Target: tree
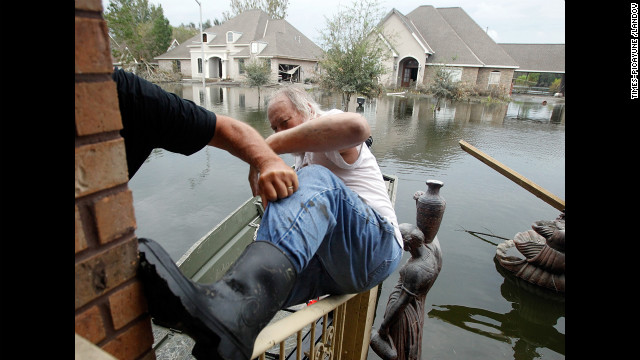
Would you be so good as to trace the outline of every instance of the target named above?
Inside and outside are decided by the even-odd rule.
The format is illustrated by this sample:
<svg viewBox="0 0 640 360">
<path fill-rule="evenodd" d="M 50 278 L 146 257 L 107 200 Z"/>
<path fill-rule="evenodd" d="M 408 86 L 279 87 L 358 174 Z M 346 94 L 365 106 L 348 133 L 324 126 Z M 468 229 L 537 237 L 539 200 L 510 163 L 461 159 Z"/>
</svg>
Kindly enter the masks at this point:
<svg viewBox="0 0 640 360">
<path fill-rule="evenodd" d="M 451 74 L 444 65 L 438 65 L 435 70 L 434 75 L 434 79 L 427 91 L 434 95 L 437 101 L 434 107 L 434 111 L 439 108 L 441 100 L 454 100 L 456 96 L 457 90 L 456 84 L 451 80 Z"/>
<path fill-rule="evenodd" d="M 167 51 L 168 46 L 170 45 L 173 38 L 172 36 L 173 32 L 168 19 L 164 17 L 162 8 L 159 7 L 152 10 L 152 14 L 154 12 L 158 13 L 152 16 L 152 27 L 149 35 L 152 40 L 149 44 L 149 51 L 152 55 L 150 59 L 154 56 L 160 55 Z"/>
<path fill-rule="evenodd" d="M 270 78 L 271 72 L 270 64 L 262 59 L 255 58 L 244 65 L 244 72 L 245 70 L 248 85 L 252 87 L 256 86 L 258 89 L 258 104 L 260 104 L 260 87 L 268 83 Z"/>
<path fill-rule="evenodd" d="M 181 45 L 185 41 L 199 34 L 199 28 L 191 27 L 187 25 L 182 24 L 177 27 L 173 27 L 172 37 L 175 38 Z"/>
<path fill-rule="evenodd" d="M 165 52 L 172 41 L 172 29 L 167 18 L 164 16 L 162 6 L 149 4 L 148 0 L 110 0 L 107 10 L 103 13 L 109 29 L 110 35 L 119 46 L 111 46 L 112 54 L 118 59 L 122 53 L 128 51 L 137 60 L 150 60 L 154 57 Z"/>
<path fill-rule="evenodd" d="M 464 100 L 468 98 L 472 90 L 465 83 L 453 81 L 451 72 L 447 65 L 435 65 L 434 77 L 433 81 L 426 90 L 433 95 L 437 100 L 434 106 L 434 111 L 439 109 L 441 100 L 458 101 Z M 454 63 L 458 56 L 453 56 L 450 63 Z"/>
<path fill-rule="evenodd" d="M 223 21 L 228 20 L 245 11 L 253 9 L 260 9 L 266 12 L 274 19 L 283 19 L 287 16 L 286 11 L 288 6 L 289 0 L 231 0 L 230 3 L 231 9 L 231 13 L 227 12 L 228 11 L 223 12 Z"/>
<path fill-rule="evenodd" d="M 330 19 L 325 18 L 327 22 L 326 28 L 321 32 L 321 45 L 326 52 L 320 62 L 322 71 L 318 79 L 320 86 L 326 89 L 341 91 L 343 96 L 343 110 L 347 110 L 351 95 L 358 93 L 368 97 L 378 96 L 381 91 L 381 87 L 378 83 L 378 77 L 386 72 L 383 62 L 389 55 L 388 50 L 379 35 L 381 31 L 378 25 L 384 14 L 377 0 L 364 0 L 360 2 L 355 1 L 347 8 L 340 10 Z"/>
</svg>

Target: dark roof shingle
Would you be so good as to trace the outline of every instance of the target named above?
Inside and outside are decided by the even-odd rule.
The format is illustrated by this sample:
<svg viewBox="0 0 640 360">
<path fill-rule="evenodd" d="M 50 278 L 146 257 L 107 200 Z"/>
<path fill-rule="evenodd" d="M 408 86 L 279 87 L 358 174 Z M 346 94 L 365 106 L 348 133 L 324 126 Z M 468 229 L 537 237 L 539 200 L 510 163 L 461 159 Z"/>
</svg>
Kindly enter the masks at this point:
<svg viewBox="0 0 640 360">
<path fill-rule="evenodd" d="M 510 67 L 515 68 L 519 65 L 499 46 L 495 43 L 461 7 L 441 8 L 436 8 L 431 5 L 422 5 L 413 10 L 406 16 L 427 42 L 429 46 L 435 53 L 427 59 L 427 64 L 447 63 L 448 64 L 495 67 Z"/>
<path fill-rule="evenodd" d="M 565 73 L 565 44 L 511 44 L 501 43 L 500 46 L 521 66 L 516 71 L 531 72 L 542 72 Z"/>
<path fill-rule="evenodd" d="M 268 44 L 258 56 L 272 56 L 314 60 L 319 60 L 323 52 L 321 48 L 285 20 L 272 19 L 264 10 L 255 9 L 246 11 L 219 25 L 211 27 L 205 30 L 206 33 L 216 35 L 213 39 L 209 39 L 207 46 L 227 46 L 226 35 L 229 31 L 243 33 L 234 44 L 248 46 L 252 41 L 261 41 Z M 199 33 L 170 51 L 154 58 L 156 59 L 190 59 L 190 48 L 200 45 L 200 37 Z M 248 50 L 242 49 L 235 56 L 248 56 Z"/>
</svg>

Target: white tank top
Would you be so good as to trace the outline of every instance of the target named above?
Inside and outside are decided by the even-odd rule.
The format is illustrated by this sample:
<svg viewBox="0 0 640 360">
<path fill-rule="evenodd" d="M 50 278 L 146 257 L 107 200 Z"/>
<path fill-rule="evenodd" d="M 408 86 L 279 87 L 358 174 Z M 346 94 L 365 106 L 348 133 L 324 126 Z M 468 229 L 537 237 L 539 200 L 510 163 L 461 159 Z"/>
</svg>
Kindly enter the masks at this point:
<svg viewBox="0 0 640 360">
<path fill-rule="evenodd" d="M 310 164 L 316 164 L 324 166 L 330 170 L 336 175 L 351 189 L 355 192 L 370 206 L 394 226 L 395 232 L 395 237 L 401 248 L 403 247 L 402 237 L 400 233 L 396 214 L 389 198 L 387 188 L 382 174 L 375 157 L 371 152 L 366 144 L 364 143 L 358 145 L 359 155 L 356 161 L 352 164 L 346 163 L 338 151 L 320 152 L 309 152 L 293 154 L 295 161 L 295 168 L 298 169 Z M 325 115 L 340 112 L 337 108 L 323 114 Z"/>
</svg>

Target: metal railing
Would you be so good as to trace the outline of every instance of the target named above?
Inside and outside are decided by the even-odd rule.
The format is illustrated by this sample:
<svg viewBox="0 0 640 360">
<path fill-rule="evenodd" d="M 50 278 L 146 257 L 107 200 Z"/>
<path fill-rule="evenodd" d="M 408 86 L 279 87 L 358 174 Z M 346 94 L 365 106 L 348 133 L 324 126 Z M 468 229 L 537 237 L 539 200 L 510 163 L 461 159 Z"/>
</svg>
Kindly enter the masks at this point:
<svg viewBox="0 0 640 360">
<path fill-rule="evenodd" d="M 525 94 L 548 95 L 554 95 L 554 93 L 548 89 L 550 88 L 548 87 L 538 87 L 522 85 L 514 85 L 511 93 Z"/>
<path fill-rule="evenodd" d="M 330 296 L 280 319 L 271 323 L 260 332 L 254 344 L 252 359 L 263 359 L 277 358 L 281 360 L 293 358 L 297 360 L 306 359 L 314 360 L 327 359 L 361 360 L 366 358 L 373 319 L 375 313 L 377 292 L 377 286 L 372 289 L 359 294 L 338 295 Z M 318 320 L 321 320 L 321 332 L 319 337 L 316 333 Z M 306 349 L 302 339 L 307 334 Z"/>
</svg>

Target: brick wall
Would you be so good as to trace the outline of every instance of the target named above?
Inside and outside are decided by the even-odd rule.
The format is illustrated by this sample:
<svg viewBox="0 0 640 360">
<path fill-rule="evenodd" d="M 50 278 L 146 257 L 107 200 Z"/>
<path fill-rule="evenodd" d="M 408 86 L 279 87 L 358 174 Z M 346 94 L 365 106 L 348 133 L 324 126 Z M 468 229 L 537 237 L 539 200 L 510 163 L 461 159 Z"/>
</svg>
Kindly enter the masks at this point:
<svg viewBox="0 0 640 360">
<path fill-rule="evenodd" d="M 469 84 L 476 84 L 478 76 L 478 67 L 457 67 L 453 66 L 452 68 L 462 69 L 462 72 L 460 81 Z M 425 66 L 424 73 L 423 83 L 425 87 L 429 87 L 434 81 L 435 75 L 437 68 L 436 66 Z"/>
<path fill-rule="evenodd" d="M 461 82 L 465 83 L 474 87 L 475 91 L 481 96 L 485 96 L 489 94 L 490 89 L 498 90 L 503 95 L 508 95 L 509 93 L 511 83 L 514 73 L 514 69 L 496 68 L 463 67 L 462 67 L 460 67 L 462 70 Z M 426 66 L 423 83 L 424 87 L 428 87 L 432 84 L 435 77 L 436 66 Z M 488 85 L 489 76 L 492 71 L 500 71 L 500 83 L 497 85 Z"/>
<path fill-rule="evenodd" d="M 115 85 L 110 76 L 112 69 L 107 26 L 102 14 L 102 0 L 75 0 L 75 332 L 118 359 L 155 359 L 155 355 L 151 348 L 153 341 L 150 318 L 147 312 L 147 303 L 142 290 L 142 285 L 136 276 L 137 260 L 137 239 L 135 235 L 136 222 L 133 207 L 132 194 L 127 185 L 128 179 L 124 142 L 118 133 L 122 127 Z"/>
<path fill-rule="evenodd" d="M 477 84 L 484 89 L 488 88 L 488 82 L 491 71 L 496 71 L 500 72 L 500 81 L 497 85 L 507 89 L 509 89 L 513 78 L 514 69 L 497 68 L 483 68 L 479 70 Z"/>
</svg>

